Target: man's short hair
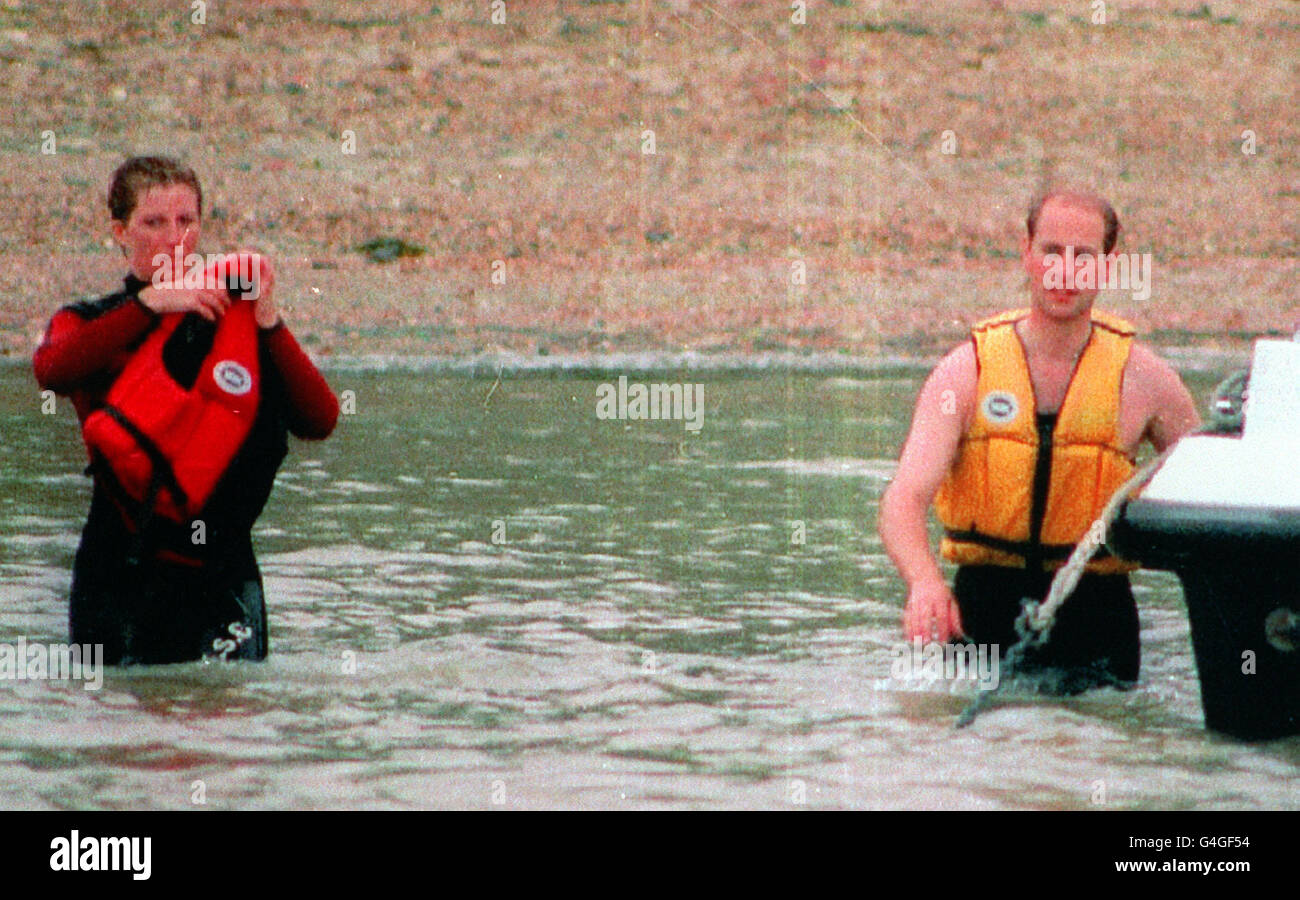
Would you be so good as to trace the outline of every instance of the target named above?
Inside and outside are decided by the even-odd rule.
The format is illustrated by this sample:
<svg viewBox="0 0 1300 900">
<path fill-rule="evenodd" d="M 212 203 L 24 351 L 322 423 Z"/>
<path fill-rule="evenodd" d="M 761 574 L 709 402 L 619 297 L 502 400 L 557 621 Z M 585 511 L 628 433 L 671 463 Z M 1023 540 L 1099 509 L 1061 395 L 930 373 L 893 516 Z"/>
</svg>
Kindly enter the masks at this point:
<svg viewBox="0 0 1300 900">
<path fill-rule="evenodd" d="M 1029 207 L 1026 223 L 1028 238 L 1032 243 L 1038 219 L 1045 204 L 1051 199 L 1066 198 L 1080 202 L 1093 207 L 1102 217 L 1104 226 L 1103 253 L 1109 254 L 1116 245 L 1120 226 L 1117 215 L 1108 201 L 1091 191 L 1076 188 L 1056 186 L 1045 189 L 1036 194 Z"/>
</svg>

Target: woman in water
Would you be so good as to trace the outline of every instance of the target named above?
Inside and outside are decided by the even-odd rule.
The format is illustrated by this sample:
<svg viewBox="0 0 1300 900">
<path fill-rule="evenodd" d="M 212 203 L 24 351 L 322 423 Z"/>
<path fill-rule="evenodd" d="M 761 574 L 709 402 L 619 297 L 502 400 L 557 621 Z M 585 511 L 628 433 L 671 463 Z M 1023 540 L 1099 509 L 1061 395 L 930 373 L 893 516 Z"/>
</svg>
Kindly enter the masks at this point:
<svg viewBox="0 0 1300 900">
<path fill-rule="evenodd" d="M 305 439 L 323 439 L 331 433 L 339 414 L 336 397 L 280 318 L 274 299 L 274 273 L 269 261 L 254 254 L 231 254 L 202 269 L 195 251 L 202 225 L 202 192 L 193 171 L 166 157 L 134 157 L 117 168 L 108 195 L 112 234 L 125 255 L 129 271 L 121 289 L 100 299 L 65 306 L 54 315 L 33 360 L 38 384 L 72 398 L 90 454 L 94 493 L 73 569 L 69 616 L 72 643 L 103 644 L 105 663 L 170 663 L 209 657 L 263 659 L 268 651 L 262 580 L 252 549 L 251 530 L 268 497 L 290 433 Z"/>
</svg>

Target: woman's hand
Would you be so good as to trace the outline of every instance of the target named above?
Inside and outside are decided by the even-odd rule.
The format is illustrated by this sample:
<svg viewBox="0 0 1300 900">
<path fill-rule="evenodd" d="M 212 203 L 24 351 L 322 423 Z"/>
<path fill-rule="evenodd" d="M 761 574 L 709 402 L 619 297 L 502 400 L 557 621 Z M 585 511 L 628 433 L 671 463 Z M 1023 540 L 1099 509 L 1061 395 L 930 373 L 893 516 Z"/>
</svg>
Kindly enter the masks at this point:
<svg viewBox="0 0 1300 900">
<path fill-rule="evenodd" d="M 257 297 L 254 310 L 255 318 L 259 327 L 266 329 L 274 327 L 281 319 L 274 298 L 275 275 L 273 266 L 269 258 L 260 254 L 255 254 L 259 263 L 256 276 L 257 280 Z"/>
<path fill-rule="evenodd" d="M 159 284 L 147 286 L 140 291 L 138 296 L 142 304 L 156 314 L 196 312 L 210 321 L 215 321 L 221 317 L 229 307 L 231 301 L 225 289 L 185 288 L 169 282 L 163 282 Z"/>
<path fill-rule="evenodd" d="M 143 288 L 138 295 L 141 303 L 156 314 L 180 312 L 196 312 L 210 321 L 217 321 L 228 309 L 233 301 L 225 287 L 202 288 L 186 288 L 176 283 L 166 281 Z M 254 280 L 254 316 L 259 327 L 268 329 L 273 327 L 281 320 L 274 298 L 275 277 L 273 265 L 268 258 L 253 251 L 240 251 L 227 259 L 228 271 L 246 277 L 251 267 L 251 276 Z M 254 261 L 252 266 L 242 265 L 238 256 L 251 255 Z"/>
</svg>

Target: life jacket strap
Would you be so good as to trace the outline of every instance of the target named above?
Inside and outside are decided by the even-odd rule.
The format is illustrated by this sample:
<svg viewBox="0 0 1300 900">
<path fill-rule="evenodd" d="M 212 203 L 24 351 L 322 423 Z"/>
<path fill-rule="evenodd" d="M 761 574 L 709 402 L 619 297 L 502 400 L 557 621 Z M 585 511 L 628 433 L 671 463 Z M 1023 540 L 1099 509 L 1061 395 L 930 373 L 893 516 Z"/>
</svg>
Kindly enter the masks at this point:
<svg viewBox="0 0 1300 900">
<path fill-rule="evenodd" d="M 1044 563 L 1065 562 L 1077 545 L 1040 544 L 1029 541 L 1014 541 L 988 535 L 972 530 L 945 529 L 945 536 L 955 542 L 976 544 L 1005 553 L 1017 555 L 1028 559 L 1035 554 Z M 1113 556 L 1104 545 L 1094 554 L 1093 560 L 1102 560 Z"/>
<path fill-rule="evenodd" d="M 171 494 L 178 508 L 184 510 L 189 505 L 186 493 L 177 480 L 173 468 L 156 444 L 116 407 L 107 404 L 100 409 L 127 432 L 149 459 L 151 464 L 150 478 L 143 501 L 136 502 L 125 491 L 107 463 L 99 456 L 91 465 L 113 487 L 123 506 L 133 511 L 130 515 L 136 527 L 128 562 L 136 565 L 144 560 L 150 548 L 148 538 L 157 516 L 156 507 L 159 493 L 165 489 Z"/>
</svg>

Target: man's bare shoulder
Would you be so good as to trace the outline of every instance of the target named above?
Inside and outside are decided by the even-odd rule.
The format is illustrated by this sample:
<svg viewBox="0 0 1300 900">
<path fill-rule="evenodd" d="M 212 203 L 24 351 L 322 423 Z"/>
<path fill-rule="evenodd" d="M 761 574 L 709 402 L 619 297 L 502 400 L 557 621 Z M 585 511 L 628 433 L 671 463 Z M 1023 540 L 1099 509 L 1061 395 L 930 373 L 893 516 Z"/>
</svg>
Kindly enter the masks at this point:
<svg viewBox="0 0 1300 900">
<path fill-rule="evenodd" d="M 927 411 L 941 411 L 943 420 L 963 426 L 969 422 L 975 403 L 978 379 L 976 356 L 972 343 L 967 341 L 948 352 L 936 365 L 927 378 L 918 396 L 916 422 L 921 423 L 933 423 L 932 417 L 923 414 Z M 933 424 L 923 424 L 922 428 L 930 428 Z"/>
<path fill-rule="evenodd" d="M 1182 389 L 1182 381 L 1172 366 L 1156 353 L 1154 349 L 1144 342 L 1134 341 L 1131 345 L 1129 355 L 1124 374 L 1126 382 L 1132 381 L 1132 386 L 1146 392 L 1160 393 L 1174 387 Z"/>
<path fill-rule="evenodd" d="M 973 395 L 978 379 L 978 371 L 975 351 L 972 342 L 964 341 L 946 354 L 931 372 L 930 379 L 934 382 L 948 388 L 967 390 Z"/>
<path fill-rule="evenodd" d="M 1126 443 L 1131 449 L 1136 449 L 1136 443 L 1143 436 L 1151 440 L 1157 450 L 1162 450 L 1200 424 L 1193 399 L 1175 369 L 1148 345 L 1134 341 L 1125 367 L 1122 397 Z"/>
</svg>

